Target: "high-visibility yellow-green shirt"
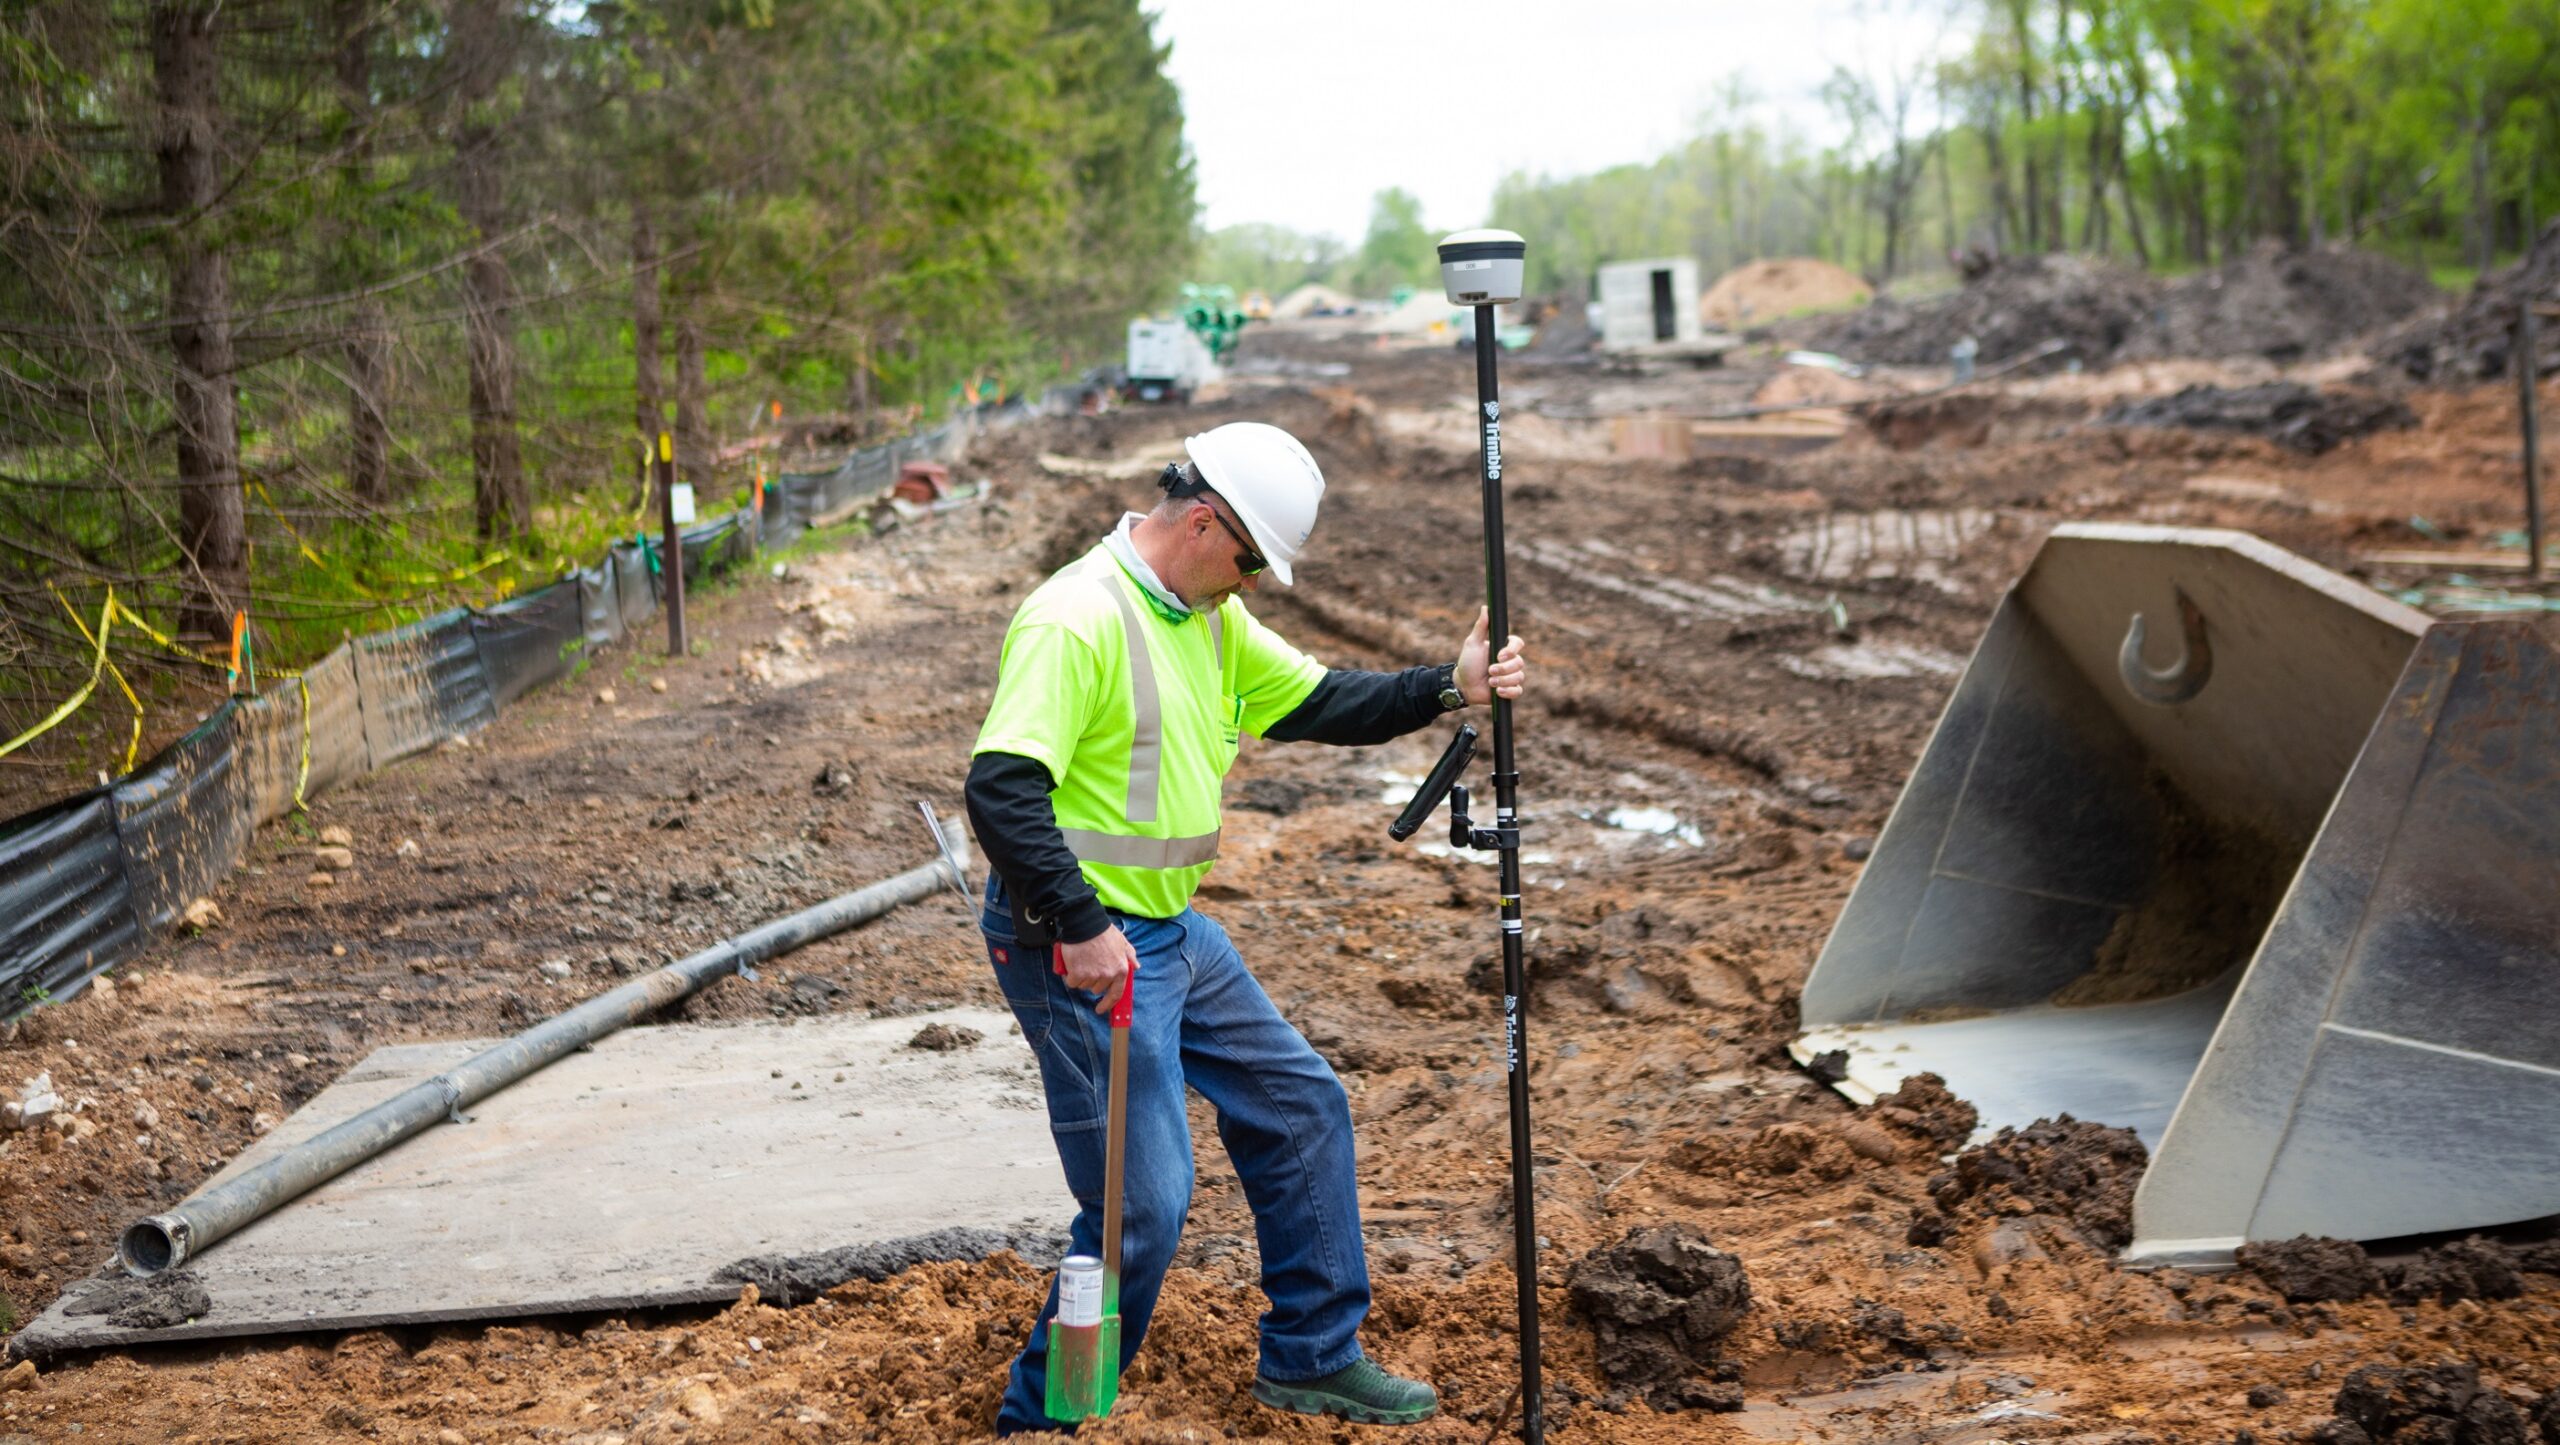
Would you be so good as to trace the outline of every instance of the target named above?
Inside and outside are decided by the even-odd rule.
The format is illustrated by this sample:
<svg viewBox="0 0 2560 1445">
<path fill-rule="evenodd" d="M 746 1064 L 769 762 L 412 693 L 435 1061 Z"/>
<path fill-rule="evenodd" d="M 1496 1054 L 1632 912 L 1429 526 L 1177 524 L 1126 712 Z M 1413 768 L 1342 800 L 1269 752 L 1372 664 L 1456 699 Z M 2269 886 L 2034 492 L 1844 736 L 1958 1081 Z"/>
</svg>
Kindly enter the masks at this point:
<svg viewBox="0 0 2560 1445">
<path fill-rule="evenodd" d="M 1179 915 L 1215 861 L 1220 833 L 1222 784 L 1245 732 L 1259 736 L 1306 700 L 1326 670 L 1254 619 L 1236 596 L 1209 613 L 1178 613 L 1150 595 L 1102 545 L 1045 581 L 1019 608 L 1005 636 L 995 694 L 972 753 L 1007 753 L 1035 759 L 1048 769 L 1057 823 L 1104 906 L 1151 919 Z"/>
</svg>

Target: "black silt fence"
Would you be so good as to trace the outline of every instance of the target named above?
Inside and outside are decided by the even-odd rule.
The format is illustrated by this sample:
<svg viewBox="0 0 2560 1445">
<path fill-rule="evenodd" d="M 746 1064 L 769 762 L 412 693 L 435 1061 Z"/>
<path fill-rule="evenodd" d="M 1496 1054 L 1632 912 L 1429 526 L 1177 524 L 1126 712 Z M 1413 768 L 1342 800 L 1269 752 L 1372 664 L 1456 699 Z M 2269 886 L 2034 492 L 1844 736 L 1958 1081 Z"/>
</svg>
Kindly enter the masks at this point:
<svg viewBox="0 0 2560 1445">
<path fill-rule="evenodd" d="M 73 996 L 98 974 L 138 954 L 239 865 L 260 827 L 328 789 L 488 725 L 501 707 L 572 672 L 583 653 L 624 640 L 647 625 L 662 602 L 655 536 L 613 544 L 596 564 L 488 609 L 458 608 L 400 627 L 355 638 L 294 676 L 230 699 L 131 775 L 0 823 L 0 1021 L 41 1003 Z M 768 488 L 762 512 L 749 507 L 683 531 L 680 553 L 688 581 L 725 571 L 802 535 L 812 519 L 890 486 L 906 459 L 950 455 L 978 426 L 1013 420 L 1007 409 L 857 452 L 824 472 L 786 474 Z"/>
</svg>

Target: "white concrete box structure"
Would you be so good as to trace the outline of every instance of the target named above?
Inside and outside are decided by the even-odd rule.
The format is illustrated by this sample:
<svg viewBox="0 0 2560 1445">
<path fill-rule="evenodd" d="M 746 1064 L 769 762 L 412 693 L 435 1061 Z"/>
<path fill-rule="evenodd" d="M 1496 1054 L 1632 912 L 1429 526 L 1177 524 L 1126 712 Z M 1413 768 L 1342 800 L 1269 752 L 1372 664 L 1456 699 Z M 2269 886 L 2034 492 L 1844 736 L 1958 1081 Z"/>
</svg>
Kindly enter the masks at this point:
<svg viewBox="0 0 2560 1445">
<path fill-rule="evenodd" d="M 1598 295 L 1602 311 L 1601 342 L 1603 350 L 1624 351 L 1697 345 L 1702 339 L 1697 262 L 1688 256 L 1607 263 L 1598 270 Z"/>
</svg>

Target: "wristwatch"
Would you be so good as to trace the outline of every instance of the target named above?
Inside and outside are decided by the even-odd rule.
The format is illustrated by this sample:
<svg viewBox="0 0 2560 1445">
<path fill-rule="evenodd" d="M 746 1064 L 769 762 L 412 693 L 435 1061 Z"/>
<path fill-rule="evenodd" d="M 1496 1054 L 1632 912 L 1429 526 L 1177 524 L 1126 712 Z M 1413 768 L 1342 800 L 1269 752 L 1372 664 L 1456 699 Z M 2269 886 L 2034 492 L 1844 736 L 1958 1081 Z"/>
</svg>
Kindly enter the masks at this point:
<svg viewBox="0 0 2560 1445">
<path fill-rule="evenodd" d="M 1456 685 L 1457 667 L 1455 663 L 1442 665 L 1440 669 L 1439 687 L 1437 691 L 1437 697 L 1443 711 L 1457 711 L 1469 705 L 1467 699 Z"/>
</svg>

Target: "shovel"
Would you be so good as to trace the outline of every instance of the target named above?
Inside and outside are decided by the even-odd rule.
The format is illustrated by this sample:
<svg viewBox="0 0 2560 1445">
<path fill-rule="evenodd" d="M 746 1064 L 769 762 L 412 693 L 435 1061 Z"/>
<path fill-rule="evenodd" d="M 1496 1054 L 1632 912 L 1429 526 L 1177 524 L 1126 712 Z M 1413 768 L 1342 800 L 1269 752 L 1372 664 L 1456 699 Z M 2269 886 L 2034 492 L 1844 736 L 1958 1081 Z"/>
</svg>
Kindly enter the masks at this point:
<svg viewBox="0 0 2560 1445">
<path fill-rule="evenodd" d="M 1112 1009 L 1106 1128 L 1106 1169 L 1102 1259 L 1073 1255 L 1061 1262 L 1058 1309 L 1050 1324 L 1044 1411 L 1051 1419 L 1065 1423 L 1107 1415 L 1117 1401 L 1121 1354 L 1121 1234 L 1127 1112 L 1129 1033 L 1133 1015 L 1134 974 L 1131 970 Z M 1053 946 L 1053 969 L 1063 975 L 1063 949 Z"/>
</svg>

